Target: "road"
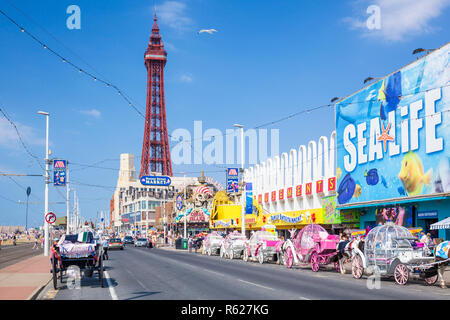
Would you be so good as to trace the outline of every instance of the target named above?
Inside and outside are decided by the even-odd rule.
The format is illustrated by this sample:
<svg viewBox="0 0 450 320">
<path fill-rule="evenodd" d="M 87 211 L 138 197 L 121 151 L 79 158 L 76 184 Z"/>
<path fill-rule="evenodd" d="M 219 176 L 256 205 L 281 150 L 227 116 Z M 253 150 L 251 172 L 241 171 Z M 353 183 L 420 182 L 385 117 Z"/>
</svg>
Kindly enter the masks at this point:
<svg viewBox="0 0 450 320">
<path fill-rule="evenodd" d="M 29 258 L 43 253 L 43 249 L 40 248 L 40 244 L 38 249 L 32 249 L 35 243 L 20 243 L 15 246 L 11 245 L 5 246 L 1 246 L 0 253 L 0 269 L 4 268 L 8 266 Z"/>
<path fill-rule="evenodd" d="M 91 278 L 83 278 L 80 289 L 68 290 L 64 283 L 57 292 L 48 286 L 42 295 L 41 299 L 70 300 L 84 300 L 107 299 L 132 300 L 146 299 L 153 300 L 240 300 L 291 299 L 302 300 L 335 299 L 450 299 L 450 290 L 426 286 L 423 281 L 411 282 L 404 286 L 397 285 L 391 280 L 381 280 L 380 289 L 368 289 L 366 279 L 353 279 L 350 274 L 342 275 L 332 270 L 321 270 L 316 274 L 308 268 L 298 268 L 288 269 L 283 266 L 268 263 L 261 265 L 256 262 L 244 262 L 240 260 L 225 260 L 215 256 L 205 256 L 191 253 L 160 249 L 136 248 L 128 246 L 124 251 L 111 251 L 109 260 L 105 261 L 106 279 L 104 279 L 105 288 L 101 288 L 96 274 Z"/>
</svg>

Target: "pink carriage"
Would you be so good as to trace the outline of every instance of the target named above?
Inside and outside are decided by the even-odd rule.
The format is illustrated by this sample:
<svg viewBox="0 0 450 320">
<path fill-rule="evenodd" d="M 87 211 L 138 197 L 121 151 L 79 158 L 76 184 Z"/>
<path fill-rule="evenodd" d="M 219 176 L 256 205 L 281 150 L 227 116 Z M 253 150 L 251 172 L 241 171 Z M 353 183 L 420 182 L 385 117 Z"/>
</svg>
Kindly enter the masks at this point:
<svg viewBox="0 0 450 320">
<path fill-rule="evenodd" d="M 295 238 L 286 240 L 283 246 L 285 264 L 289 269 L 295 264 L 299 265 L 302 264 L 310 263 L 312 271 L 317 272 L 321 265 L 325 265 L 333 263 L 336 270 L 339 272 L 340 268 L 338 260 L 338 255 L 337 246 L 339 242 L 339 237 L 336 235 L 330 235 L 322 226 L 315 224 L 309 224 L 300 231 Z"/>
</svg>

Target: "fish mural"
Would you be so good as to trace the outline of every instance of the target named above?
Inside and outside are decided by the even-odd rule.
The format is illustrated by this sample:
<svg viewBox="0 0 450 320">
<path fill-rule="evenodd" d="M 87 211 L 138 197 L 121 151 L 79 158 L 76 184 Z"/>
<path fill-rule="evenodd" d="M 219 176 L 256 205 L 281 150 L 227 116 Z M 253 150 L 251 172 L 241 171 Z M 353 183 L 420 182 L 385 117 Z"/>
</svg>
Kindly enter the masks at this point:
<svg viewBox="0 0 450 320">
<path fill-rule="evenodd" d="M 386 188 L 388 188 L 386 180 L 383 175 L 382 177 L 381 175 L 381 184 Z"/>
<path fill-rule="evenodd" d="M 338 209 L 354 204 L 395 199 L 442 194 L 450 193 L 450 112 L 446 112 L 450 103 L 450 89 L 448 85 L 450 72 L 450 42 L 439 48 L 382 78 L 341 99 L 335 105 L 336 117 L 336 189 L 340 188 L 337 201 Z"/>
<path fill-rule="evenodd" d="M 429 185 L 431 180 L 432 173 L 432 169 L 429 169 L 427 173 L 424 173 L 423 165 L 421 160 L 417 154 L 410 150 L 404 157 L 401 163 L 401 169 L 398 175 L 408 196 L 416 196 L 422 194 L 424 186 Z"/>
<path fill-rule="evenodd" d="M 336 178 L 339 180 L 342 174 L 342 172 L 341 168 L 338 167 L 336 171 Z"/>
<path fill-rule="evenodd" d="M 378 100 L 381 101 L 380 110 L 380 116 L 382 120 L 386 120 L 389 112 L 396 110 L 400 101 L 402 93 L 402 81 L 401 72 L 399 71 L 389 77 L 387 81 L 387 85 L 385 85 L 385 80 L 383 80 L 381 87 L 378 94 Z"/>
<path fill-rule="evenodd" d="M 343 179 L 340 184 L 337 193 L 338 191 L 338 196 L 337 196 L 339 204 L 344 204 L 348 202 L 353 196 L 355 191 L 356 185 L 356 184 L 354 180 L 351 176 L 349 172 Z"/>
<path fill-rule="evenodd" d="M 370 169 L 369 171 L 365 171 L 364 177 L 365 176 L 367 184 L 370 185 L 375 185 L 379 182 L 379 178 L 377 169 Z"/>
<path fill-rule="evenodd" d="M 358 184 L 356 184 L 355 189 L 353 196 L 354 197 L 359 198 L 362 193 L 362 189 L 360 185 Z"/>
</svg>

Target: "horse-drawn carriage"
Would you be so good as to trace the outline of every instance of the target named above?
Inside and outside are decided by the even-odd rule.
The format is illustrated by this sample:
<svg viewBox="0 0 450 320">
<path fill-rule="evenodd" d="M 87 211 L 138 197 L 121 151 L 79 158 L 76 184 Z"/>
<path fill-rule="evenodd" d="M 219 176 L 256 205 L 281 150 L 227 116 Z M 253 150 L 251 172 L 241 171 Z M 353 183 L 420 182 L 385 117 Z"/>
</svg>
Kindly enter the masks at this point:
<svg viewBox="0 0 450 320">
<path fill-rule="evenodd" d="M 235 231 L 226 236 L 220 248 L 220 258 L 227 258 L 232 259 L 236 257 L 239 258 L 241 257 L 244 251 L 247 238 L 239 232 Z"/>
<path fill-rule="evenodd" d="M 435 248 L 434 253 L 426 246 L 415 238 L 407 228 L 389 222 L 371 230 L 367 235 L 365 239 L 363 250 L 361 250 L 362 246 L 354 246 L 352 261 L 352 274 L 354 278 L 361 278 L 365 272 L 371 274 L 375 273 L 387 277 L 394 277 L 397 284 L 404 285 L 407 283 L 411 272 L 418 274 L 429 285 L 436 283 L 438 276 L 442 279 L 442 274 L 439 274 L 448 262 L 448 246 L 445 254 L 445 249 L 448 243 L 442 243 Z"/>
<path fill-rule="evenodd" d="M 280 241 L 277 236 L 276 236 L 271 232 L 263 230 L 265 231 L 258 231 L 254 232 L 250 239 L 245 243 L 246 247 L 243 254 L 243 260 L 247 262 L 250 258 L 252 260 L 256 260 L 261 264 L 268 260 L 275 261 L 277 260 L 277 253 L 276 249 Z"/>
<path fill-rule="evenodd" d="M 294 237 L 295 232 L 291 232 L 291 239 L 286 240 L 282 247 L 282 251 L 284 252 L 284 264 L 291 269 L 294 263 L 298 265 L 310 263 L 311 265 L 311 269 L 315 272 L 319 271 L 320 265 L 324 265 L 334 263 L 335 270 L 340 271 L 340 269 L 337 254 L 337 245 L 339 242 L 339 237 L 336 235 L 331 235 L 321 226 L 317 224 L 310 224 L 305 227 Z"/>
<path fill-rule="evenodd" d="M 62 283 L 64 274 L 77 278 L 81 278 L 81 272 L 84 271 L 85 276 L 92 277 L 94 271 L 98 271 L 99 281 L 102 288 L 103 286 L 103 249 L 101 241 L 96 242 L 94 239 L 94 234 L 92 230 L 88 230 L 72 235 L 63 235 L 60 239 L 58 243 L 53 245 L 51 252 L 51 258 L 53 281 L 54 288 L 57 289 L 57 283 L 58 273 L 61 284 Z"/>
<path fill-rule="evenodd" d="M 215 231 L 213 231 L 207 235 L 203 241 L 202 248 L 202 254 L 206 254 L 210 256 L 214 254 L 218 254 L 224 240 L 223 236 L 219 233 Z"/>
</svg>

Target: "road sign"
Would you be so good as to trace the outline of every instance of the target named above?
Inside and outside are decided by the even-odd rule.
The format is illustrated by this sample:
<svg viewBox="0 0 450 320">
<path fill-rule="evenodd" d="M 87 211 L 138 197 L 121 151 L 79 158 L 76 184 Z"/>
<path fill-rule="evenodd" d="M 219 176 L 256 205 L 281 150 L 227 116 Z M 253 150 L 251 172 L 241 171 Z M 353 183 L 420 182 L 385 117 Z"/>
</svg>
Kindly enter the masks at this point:
<svg viewBox="0 0 450 320">
<path fill-rule="evenodd" d="M 164 176 L 142 176 L 140 179 L 140 181 L 142 185 L 155 186 L 168 186 L 171 184 L 171 180 L 170 177 Z"/>
<path fill-rule="evenodd" d="M 53 178 L 54 184 L 54 186 L 65 186 L 66 184 L 66 174 L 67 160 L 53 160 L 54 180 Z"/>
<path fill-rule="evenodd" d="M 227 171 L 227 192 L 238 192 L 239 190 L 239 185 L 238 180 L 239 172 L 238 168 L 228 168 Z"/>
<path fill-rule="evenodd" d="M 56 221 L 56 215 L 52 212 L 50 212 L 46 214 L 45 219 L 47 223 L 52 224 Z"/>
<path fill-rule="evenodd" d="M 178 195 L 176 198 L 176 206 L 178 210 L 182 210 L 183 206 L 183 199 L 181 195 Z"/>
</svg>

